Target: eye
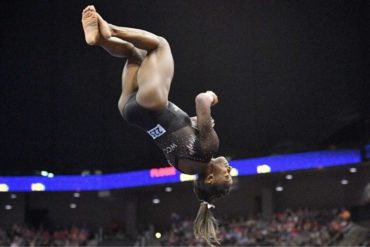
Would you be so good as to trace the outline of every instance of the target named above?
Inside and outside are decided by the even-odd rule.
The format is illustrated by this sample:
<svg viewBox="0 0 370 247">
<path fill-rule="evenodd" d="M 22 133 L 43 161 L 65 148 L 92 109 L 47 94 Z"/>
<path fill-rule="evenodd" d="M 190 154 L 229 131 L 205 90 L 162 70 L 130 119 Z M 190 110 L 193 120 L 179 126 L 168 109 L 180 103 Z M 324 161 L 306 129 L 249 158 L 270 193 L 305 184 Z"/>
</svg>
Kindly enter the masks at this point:
<svg viewBox="0 0 370 247">
<path fill-rule="evenodd" d="M 232 167 L 227 164 L 226 167 L 227 167 L 227 171 L 230 172 L 232 168 L 230 168 Z"/>
</svg>

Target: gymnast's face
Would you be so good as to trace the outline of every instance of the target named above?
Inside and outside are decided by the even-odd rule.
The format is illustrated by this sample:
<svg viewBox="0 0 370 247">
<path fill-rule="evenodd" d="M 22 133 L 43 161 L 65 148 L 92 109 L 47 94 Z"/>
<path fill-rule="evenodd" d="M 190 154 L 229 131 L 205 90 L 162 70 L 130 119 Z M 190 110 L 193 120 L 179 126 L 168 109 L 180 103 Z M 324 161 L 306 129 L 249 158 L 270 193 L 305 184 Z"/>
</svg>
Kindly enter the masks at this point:
<svg viewBox="0 0 370 247">
<path fill-rule="evenodd" d="M 232 178 L 230 174 L 231 170 L 231 168 L 228 162 L 225 157 L 221 156 L 210 161 L 208 169 L 209 174 L 208 174 L 206 183 L 209 183 L 215 185 L 220 185 L 231 186 L 233 182 Z"/>
</svg>

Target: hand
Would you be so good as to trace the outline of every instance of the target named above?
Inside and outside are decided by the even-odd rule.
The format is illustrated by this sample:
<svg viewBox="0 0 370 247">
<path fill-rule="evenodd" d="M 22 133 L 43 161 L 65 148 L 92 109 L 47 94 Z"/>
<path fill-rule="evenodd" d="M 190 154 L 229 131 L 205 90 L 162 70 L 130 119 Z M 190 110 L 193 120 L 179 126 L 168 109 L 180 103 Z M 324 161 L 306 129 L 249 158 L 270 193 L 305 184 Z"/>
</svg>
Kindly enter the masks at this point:
<svg viewBox="0 0 370 247">
<path fill-rule="evenodd" d="M 218 96 L 212 91 L 206 91 L 205 94 L 210 95 L 213 99 L 211 105 L 212 106 L 216 105 L 219 101 L 218 98 Z"/>
</svg>

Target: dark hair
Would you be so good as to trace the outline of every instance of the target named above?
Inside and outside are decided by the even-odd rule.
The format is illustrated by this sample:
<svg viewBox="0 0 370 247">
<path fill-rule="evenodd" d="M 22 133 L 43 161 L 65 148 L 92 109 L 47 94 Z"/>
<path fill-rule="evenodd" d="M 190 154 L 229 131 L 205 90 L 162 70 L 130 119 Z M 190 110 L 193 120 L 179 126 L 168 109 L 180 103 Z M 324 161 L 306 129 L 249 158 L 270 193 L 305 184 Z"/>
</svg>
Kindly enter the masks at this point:
<svg viewBox="0 0 370 247">
<path fill-rule="evenodd" d="M 205 240 L 209 246 L 213 246 L 212 243 L 213 242 L 220 244 L 217 238 L 216 234 L 218 230 L 218 225 L 217 221 L 213 215 L 210 208 L 208 208 L 207 204 L 213 204 L 216 199 L 229 193 L 230 187 L 225 185 L 222 186 L 218 185 L 214 185 L 205 183 L 205 174 L 199 174 L 197 178 L 194 183 L 194 192 L 198 198 L 201 202 L 196 218 L 194 221 L 194 233 L 196 238 Z"/>
</svg>

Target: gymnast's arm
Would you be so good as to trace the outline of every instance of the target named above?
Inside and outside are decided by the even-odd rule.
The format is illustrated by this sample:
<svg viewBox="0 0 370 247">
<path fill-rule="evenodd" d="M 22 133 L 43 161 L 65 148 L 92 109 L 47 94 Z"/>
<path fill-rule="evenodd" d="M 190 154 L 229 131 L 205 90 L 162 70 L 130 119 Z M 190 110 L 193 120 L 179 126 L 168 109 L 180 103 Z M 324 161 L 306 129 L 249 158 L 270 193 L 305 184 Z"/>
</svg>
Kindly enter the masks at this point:
<svg viewBox="0 0 370 247">
<path fill-rule="evenodd" d="M 211 116 L 211 107 L 218 103 L 218 98 L 216 94 L 211 91 L 206 91 L 208 92 L 198 94 L 195 100 L 196 104 L 197 124 L 200 133 L 201 143 L 203 151 L 207 152 L 211 152 L 213 153 L 217 152 L 219 145 L 219 140 L 217 135 L 213 127 L 213 120 Z"/>
</svg>

